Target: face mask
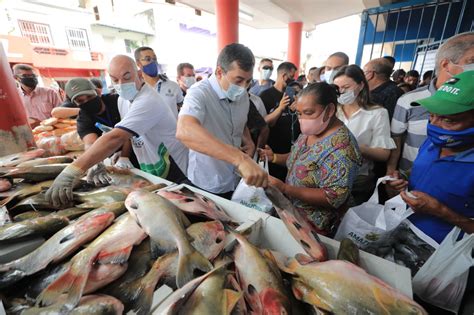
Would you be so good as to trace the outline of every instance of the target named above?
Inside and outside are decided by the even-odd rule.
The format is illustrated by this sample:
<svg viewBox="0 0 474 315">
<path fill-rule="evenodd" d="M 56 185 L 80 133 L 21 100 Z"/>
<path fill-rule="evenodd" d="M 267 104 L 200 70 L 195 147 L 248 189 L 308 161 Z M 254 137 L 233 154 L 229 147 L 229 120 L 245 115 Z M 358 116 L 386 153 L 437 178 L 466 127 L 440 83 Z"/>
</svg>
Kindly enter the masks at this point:
<svg viewBox="0 0 474 315">
<path fill-rule="evenodd" d="M 427 131 L 427 135 L 431 142 L 435 145 L 441 147 L 453 148 L 460 147 L 467 145 L 474 144 L 474 127 L 459 131 L 446 130 L 432 124 L 428 122 Z"/>
<path fill-rule="evenodd" d="M 229 83 L 229 86 L 227 90 L 225 91 L 223 91 L 227 98 L 232 101 L 236 101 L 241 95 L 245 93 L 246 89 L 237 85 L 232 83 L 231 84 L 226 77 L 226 79 Z"/>
<path fill-rule="evenodd" d="M 299 119 L 300 129 L 302 134 L 307 136 L 314 135 L 318 135 L 325 131 L 330 123 L 331 119 L 329 117 L 325 122 L 324 120 L 325 114 L 329 106 L 327 106 L 324 110 L 317 118 L 313 119 Z"/>
<path fill-rule="evenodd" d="M 99 96 L 96 96 L 96 97 L 80 105 L 80 110 L 85 112 L 88 114 L 93 116 L 99 113 L 101 109 L 102 105 L 101 100 Z"/>
<path fill-rule="evenodd" d="M 157 77 L 159 73 L 158 67 L 158 63 L 155 61 L 154 61 L 144 66 L 143 67 L 143 72 L 147 75 L 151 77 Z"/>
<path fill-rule="evenodd" d="M 324 75 L 325 80 L 328 84 L 332 84 L 333 82 L 333 76 L 335 75 L 335 71 L 333 70 L 328 70 L 330 71 L 326 71 Z"/>
<path fill-rule="evenodd" d="M 138 92 L 137 88 L 136 87 L 135 82 L 127 82 L 129 83 L 118 84 L 114 85 L 114 87 L 119 96 L 127 100 L 132 101 L 135 97 Z"/>
<path fill-rule="evenodd" d="M 22 84 L 28 87 L 33 89 L 37 86 L 38 82 L 38 81 L 36 77 L 22 77 L 20 80 L 21 84 Z"/>
<path fill-rule="evenodd" d="M 196 84 L 196 80 L 195 77 L 184 77 L 183 80 L 184 85 L 188 88 L 190 88 L 195 82 Z"/>
<path fill-rule="evenodd" d="M 266 80 L 270 79 L 272 72 L 272 70 L 268 69 L 264 69 L 262 70 L 261 71 L 261 78 L 262 80 Z"/>
<path fill-rule="evenodd" d="M 325 73 L 321 73 L 323 74 L 320 74 L 320 78 L 321 82 L 326 82 L 326 78 Z"/>
<path fill-rule="evenodd" d="M 355 101 L 358 95 L 355 94 L 354 90 L 349 90 L 339 96 L 338 99 L 337 98 L 339 104 L 344 105 L 353 104 Z"/>
</svg>

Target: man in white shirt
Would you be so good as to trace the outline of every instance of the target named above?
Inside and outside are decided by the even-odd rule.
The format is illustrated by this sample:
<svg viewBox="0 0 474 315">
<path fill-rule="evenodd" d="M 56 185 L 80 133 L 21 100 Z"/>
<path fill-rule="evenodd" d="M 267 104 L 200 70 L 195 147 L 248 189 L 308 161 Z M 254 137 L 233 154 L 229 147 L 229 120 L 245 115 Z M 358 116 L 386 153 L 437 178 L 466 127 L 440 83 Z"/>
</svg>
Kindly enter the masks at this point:
<svg viewBox="0 0 474 315">
<path fill-rule="evenodd" d="M 177 119 L 178 114 L 178 110 L 181 106 L 184 98 L 181 90 L 178 84 L 168 79 L 165 75 L 160 73 L 160 66 L 157 61 L 157 57 L 152 48 L 143 46 L 136 49 L 134 54 L 137 65 L 142 72 L 145 82 L 156 90 L 170 108 Z"/>
<path fill-rule="evenodd" d="M 182 108 L 179 114 L 176 137 L 190 149 L 189 158 L 188 177 L 197 186 L 226 198 L 230 198 L 238 180 L 237 174 L 241 175 L 245 180 L 247 184 L 259 187 L 267 185 L 268 176 L 264 171 L 249 155 L 253 155 L 254 147 L 246 124 L 249 107 L 249 100 L 246 88 L 252 79 L 255 60 L 251 50 L 240 44 L 229 44 L 221 51 L 218 58 L 215 73 L 207 80 L 200 81 L 192 86 L 188 91 Z M 252 148 L 251 152 L 244 153 L 240 148 L 245 145 Z"/>
<path fill-rule="evenodd" d="M 109 132 L 103 135 L 82 155 L 59 174 L 46 194 L 46 199 L 55 205 L 67 204 L 73 200 L 72 190 L 74 184 L 86 170 L 93 167 L 112 154 L 127 141 L 132 140 L 132 145 L 142 170 L 175 182 L 188 182 L 184 174 L 186 167 L 187 149 L 175 138 L 176 126 L 176 121 L 171 111 L 164 103 L 160 96 L 149 86 L 144 83 L 137 70 L 136 64 L 130 57 L 123 55 L 118 55 L 111 60 L 108 71 L 115 89 L 121 97 L 131 103 L 128 111 L 120 122 Z M 97 168 L 93 171 L 105 173 L 105 169 Z"/>
</svg>

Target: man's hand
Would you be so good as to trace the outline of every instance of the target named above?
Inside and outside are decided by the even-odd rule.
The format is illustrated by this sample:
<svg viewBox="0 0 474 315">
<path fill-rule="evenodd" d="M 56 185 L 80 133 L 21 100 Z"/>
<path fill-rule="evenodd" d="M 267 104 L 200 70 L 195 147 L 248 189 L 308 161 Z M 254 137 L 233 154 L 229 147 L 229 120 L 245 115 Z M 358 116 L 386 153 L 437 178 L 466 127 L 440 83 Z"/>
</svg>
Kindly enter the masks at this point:
<svg viewBox="0 0 474 315">
<path fill-rule="evenodd" d="M 435 198 L 423 192 L 415 191 L 409 192 L 417 198 L 414 198 L 404 191 L 399 194 L 405 202 L 412 208 L 414 212 L 419 213 L 441 217 L 443 216 L 444 205 Z"/>
<path fill-rule="evenodd" d="M 56 207 L 69 204 L 73 199 L 73 187 L 80 178 L 83 172 L 81 169 L 71 164 L 64 169 L 56 178 L 53 183 L 46 193 L 45 197 L 48 202 L 53 204 Z"/>
<path fill-rule="evenodd" d="M 290 103 L 290 98 L 285 92 L 281 100 L 280 101 L 279 105 L 277 109 L 278 109 L 282 112 L 287 108 Z"/>
<path fill-rule="evenodd" d="M 407 188 L 409 182 L 401 178 L 400 173 L 397 171 L 395 171 L 391 174 L 389 174 L 391 177 L 397 179 L 395 180 L 387 181 L 386 184 L 389 188 L 398 192 L 402 192 L 403 191 Z"/>
<path fill-rule="evenodd" d="M 237 166 L 237 168 L 240 174 L 245 181 L 246 184 L 250 186 L 263 187 L 267 187 L 268 183 L 268 174 L 254 161 L 248 156 L 244 155 L 241 161 Z"/>
<path fill-rule="evenodd" d="M 88 170 L 87 177 L 87 182 L 98 186 L 111 184 L 112 180 L 108 174 L 105 165 L 101 162 L 99 162 L 99 163 L 93 166 Z"/>
<path fill-rule="evenodd" d="M 273 157 L 274 153 L 270 147 L 271 146 L 265 145 L 265 148 L 263 149 L 258 149 L 259 156 L 260 160 L 265 161 L 267 158 L 270 163 L 273 159 Z"/>
<path fill-rule="evenodd" d="M 117 161 L 114 165 L 116 167 L 124 169 L 129 169 L 134 168 L 133 164 L 130 161 L 128 157 L 119 157 Z"/>
</svg>

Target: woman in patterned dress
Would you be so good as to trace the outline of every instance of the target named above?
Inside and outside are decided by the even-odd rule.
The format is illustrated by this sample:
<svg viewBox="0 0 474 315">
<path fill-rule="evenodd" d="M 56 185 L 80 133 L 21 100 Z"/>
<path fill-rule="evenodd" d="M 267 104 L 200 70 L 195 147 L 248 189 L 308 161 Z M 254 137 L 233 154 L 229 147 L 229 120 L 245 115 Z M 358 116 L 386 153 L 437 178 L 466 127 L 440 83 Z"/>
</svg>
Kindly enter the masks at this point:
<svg viewBox="0 0 474 315">
<path fill-rule="evenodd" d="M 326 83 L 316 83 L 310 85 L 303 90 L 299 96 L 296 105 L 301 130 L 301 134 L 292 147 L 291 152 L 284 154 L 275 154 L 268 146 L 260 152 L 260 156 L 276 164 L 288 166 L 288 174 L 285 183 L 269 175 L 269 184 L 274 186 L 284 193 L 298 210 L 303 211 L 307 217 L 316 227 L 319 234 L 330 235 L 335 232 L 338 223 L 348 206 L 352 185 L 361 164 L 361 156 L 355 139 L 348 129 L 336 116 L 336 111 L 338 92 L 335 87 Z"/>
</svg>

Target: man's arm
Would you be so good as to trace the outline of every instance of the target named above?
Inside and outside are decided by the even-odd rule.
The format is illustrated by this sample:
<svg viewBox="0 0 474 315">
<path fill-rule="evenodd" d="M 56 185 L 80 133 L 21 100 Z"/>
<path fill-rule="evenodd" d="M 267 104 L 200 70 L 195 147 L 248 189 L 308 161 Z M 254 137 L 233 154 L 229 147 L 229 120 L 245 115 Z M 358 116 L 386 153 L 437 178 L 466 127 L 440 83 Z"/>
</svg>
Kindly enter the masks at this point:
<svg viewBox="0 0 474 315">
<path fill-rule="evenodd" d="M 123 157 L 130 158 L 130 154 L 132 149 L 131 141 L 129 140 L 123 144 L 121 151 L 121 155 L 119 156 Z"/>
<path fill-rule="evenodd" d="M 59 118 L 69 118 L 73 116 L 77 116 L 79 113 L 80 109 L 78 108 L 57 107 L 56 107 L 52 109 L 51 113 L 52 117 Z"/>
<path fill-rule="evenodd" d="M 398 169 L 398 164 L 401 154 L 402 148 L 402 135 L 398 136 L 392 136 L 393 139 L 396 145 L 395 149 L 391 150 L 389 158 L 387 162 L 387 170 L 386 174 L 389 175 L 393 173 L 394 171 Z"/>
<path fill-rule="evenodd" d="M 96 133 L 90 133 L 86 135 L 82 138 L 82 139 L 84 143 L 85 150 L 88 150 L 94 143 L 99 137 L 98 136 Z"/>
<path fill-rule="evenodd" d="M 264 148 L 267 143 L 269 135 L 270 130 L 267 124 L 260 130 L 260 133 L 257 139 L 257 148 Z"/>
<path fill-rule="evenodd" d="M 242 138 L 242 150 L 252 159 L 255 153 L 255 144 L 254 144 L 249 130 L 248 127 L 245 127 Z"/>
<path fill-rule="evenodd" d="M 266 123 L 270 126 L 274 126 L 277 121 L 280 117 L 283 112 L 288 106 L 290 102 L 290 98 L 285 93 L 284 95 L 280 102 L 278 107 L 275 110 L 264 117 Z"/>
<path fill-rule="evenodd" d="M 182 115 L 178 118 L 176 138 L 181 141 L 184 145 L 193 150 L 217 159 L 231 164 L 237 167 L 242 176 L 246 179 L 246 183 L 250 185 L 263 186 L 267 186 L 267 174 L 247 155 L 235 147 L 221 142 L 202 126 L 198 119 L 190 115 Z"/>
</svg>

